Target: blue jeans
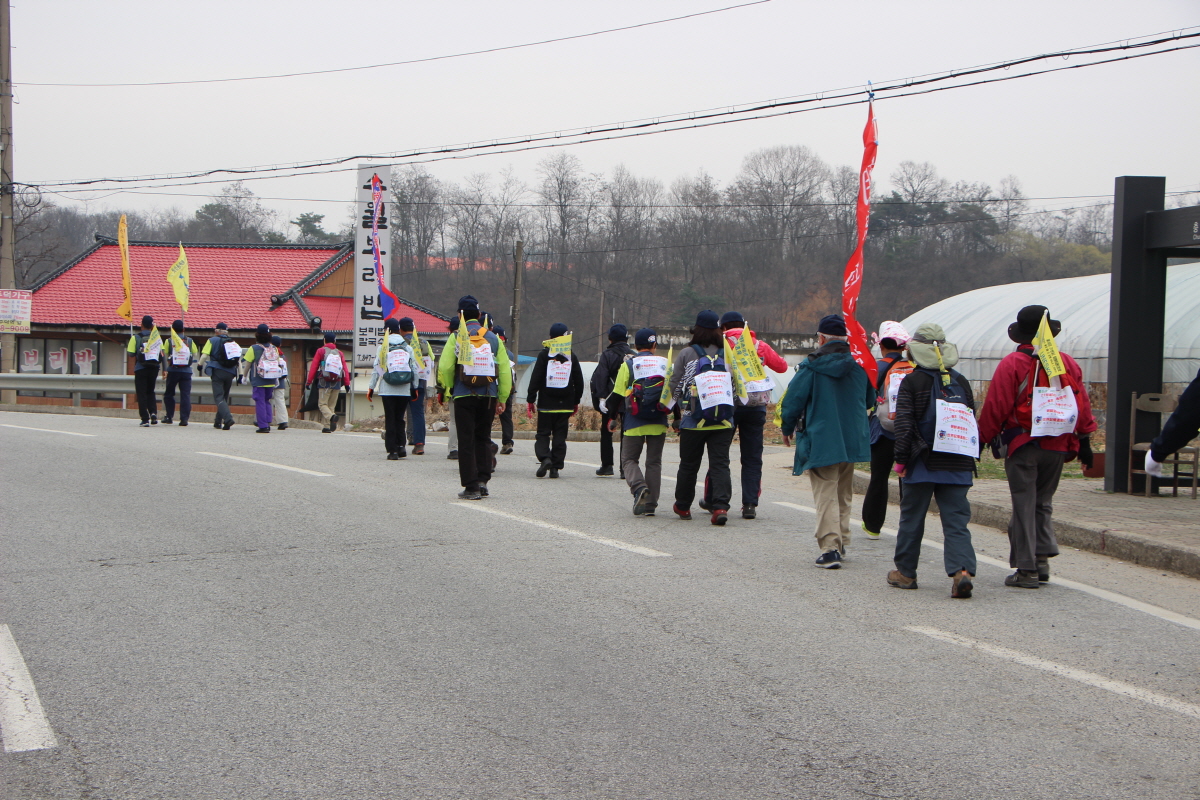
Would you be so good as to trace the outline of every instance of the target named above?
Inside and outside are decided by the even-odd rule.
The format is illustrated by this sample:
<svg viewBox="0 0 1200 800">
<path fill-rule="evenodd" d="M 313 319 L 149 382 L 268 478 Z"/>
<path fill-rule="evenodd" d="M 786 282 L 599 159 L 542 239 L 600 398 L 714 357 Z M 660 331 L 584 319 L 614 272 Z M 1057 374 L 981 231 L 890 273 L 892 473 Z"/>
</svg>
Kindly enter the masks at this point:
<svg viewBox="0 0 1200 800">
<path fill-rule="evenodd" d="M 932 498 L 936 497 L 941 515 L 944 541 L 944 566 L 948 576 L 952 576 L 965 569 L 973 577 L 976 572 L 976 558 L 968 525 L 972 513 L 967 495 L 971 486 L 960 484 L 944 484 L 927 482 L 913 483 L 905 481 L 894 561 L 897 569 L 907 578 L 916 578 L 927 512 Z"/>
<path fill-rule="evenodd" d="M 735 406 L 734 416 L 732 422 L 739 439 L 741 472 L 741 497 L 743 506 L 757 506 L 761 492 L 763 460 L 764 432 L 767 406 Z M 711 468 L 705 479 L 704 497 L 706 504 L 712 504 L 711 487 Z"/>
<path fill-rule="evenodd" d="M 166 374 L 166 383 L 163 395 L 163 401 L 166 416 L 169 420 L 174 418 L 176 388 L 178 387 L 180 395 L 179 404 L 180 409 L 179 422 L 189 422 L 191 410 L 191 394 L 192 372 L 177 372 L 169 370 Z"/>
<path fill-rule="evenodd" d="M 415 394 L 407 405 L 409 443 L 415 445 L 424 445 L 426 432 L 425 409 L 426 388 L 422 387 L 415 390 Z"/>
</svg>

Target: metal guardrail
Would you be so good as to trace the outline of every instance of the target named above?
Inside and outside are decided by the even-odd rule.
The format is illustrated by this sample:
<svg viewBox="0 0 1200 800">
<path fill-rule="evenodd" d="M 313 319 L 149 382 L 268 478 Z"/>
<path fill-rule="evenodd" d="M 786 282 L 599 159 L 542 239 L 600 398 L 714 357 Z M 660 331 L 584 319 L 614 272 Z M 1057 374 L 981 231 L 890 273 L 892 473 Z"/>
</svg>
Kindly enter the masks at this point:
<svg viewBox="0 0 1200 800">
<path fill-rule="evenodd" d="M 27 391 L 47 391 L 81 393 L 120 394 L 136 394 L 134 375 L 97 375 L 22 373 L 0 373 L 0 389 Z M 252 403 L 250 385 L 240 386 L 234 385 L 231 397 L 239 401 L 239 405 Z M 197 386 L 197 382 L 207 382 L 206 378 L 194 377 L 193 389 L 208 388 L 204 383 Z"/>
</svg>

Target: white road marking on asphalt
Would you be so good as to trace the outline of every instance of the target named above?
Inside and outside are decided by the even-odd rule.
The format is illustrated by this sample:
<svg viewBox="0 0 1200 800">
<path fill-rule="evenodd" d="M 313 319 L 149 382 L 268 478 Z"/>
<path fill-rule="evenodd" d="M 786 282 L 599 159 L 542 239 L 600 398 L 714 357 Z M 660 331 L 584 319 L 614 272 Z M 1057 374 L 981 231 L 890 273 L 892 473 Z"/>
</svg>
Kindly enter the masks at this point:
<svg viewBox="0 0 1200 800">
<path fill-rule="evenodd" d="M 1200 719 L 1200 706 L 1137 687 L 1133 685 L 1074 668 L 1035 656 L 933 628 L 921 626 L 905 626 L 906 630 L 925 635 L 935 639 L 975 650 L 1029 667 L 1049 672 L 1056 675 L 1178 713 Z"/>
<path fill-rule="evenodd" d="M 20 752 L 58 747 L 56 738 L 46 718 L 31 677 L 8 626 L 0 623 L 0 722 L 5 752 Z"/>
<path fill-rule="evenodd" d="M 1123 595 L 1086 584 L 1054 576 L 1053 583 L 1063 587 L 1089 594 L 1103 600 L 1116 604 L 1189 628 L 1200 630 L 1200 620 L 1151 604 Z M 977 554 L 977 561 L 1006 570 L 1013 568 L 1005 561 Z M 816 514 L 815 508 L 784 502 L 776 501 L 776 504 Z M 924 539 L 922 545 L 937 550 L 944 550 L 944 545 L 939 542 Z M 894 529 L 882 528 L 881 533 L 894 537 L 898 534 Z M 862 525 L 861 520 L 851 519 L 851 524 Z"/>
<path fill-rule="evenodd" d="M 454 502 L 455 505 L 486 513 L 492 514 L 546 529 L 555 531 L 619 549 L 650 557 L 671 557 L 671 554 L 664 552 L 605 537 L 596 536 L 535 519 L 512 514 L 485 507 L 475 501 L 465 502 Z"/>
<path fill-rule="evenodd" d="M 0 427 L 12 428 L 35 431 L 56 433 L 68 435 L 87 437 L 94 437 L 98 435 L 94 434 L 80 433 L 60 430 L 16 425 L 10 424 L 0 424 Z"/>
<path fill-rule="evenodd" d="M 198 454 L 212 456 L 281 469 L 321 477 L 332 477 L 332 474 L 264 461 L 231 455 L 202 451 L 197 451 Z"/>
</svg>

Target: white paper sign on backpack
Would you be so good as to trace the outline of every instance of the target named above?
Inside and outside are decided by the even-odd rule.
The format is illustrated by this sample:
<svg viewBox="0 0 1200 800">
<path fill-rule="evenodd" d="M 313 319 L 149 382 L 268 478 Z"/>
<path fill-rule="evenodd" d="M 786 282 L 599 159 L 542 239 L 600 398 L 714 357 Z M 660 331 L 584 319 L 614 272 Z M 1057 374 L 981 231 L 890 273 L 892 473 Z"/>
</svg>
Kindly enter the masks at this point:
<svg viewBox="0 0 1200 800">
<path fill-rule="evenodd" d="M 1034 387 L 1032 399 L 1032 421 L 1030 435 L 1034 437 L 1045 436 L 1055 436 L 1072 433 L 1075 429 L 1078 416 L 1078 405 L 1070 386 L 1062 387 Z M 1050 380 L 1055 383 L 1060 383 L 1061 379 L 1057 377 Z"/>
<path fill-rule="evenodd" d="M 339 352 L 331 350 L 327 350 L 324 359 L 322 369 L 326 372 L 340 376 L 343 370 L 343 362 Z"/>
<path fill-rule="evenodd" d="M 718 371 L 709 371 L 695 375 L 695 381 L 701 408 L 706 410 L 714 406 L 723 404 L 728 405 L 733 405 L 733 396 L 732 377 L 730 373 Z"/>
<path fill-rule="evenodd" d="M 485 343 L 476 347 L 472 345 L 472 364 L 462 366 L 464 375 L 485 376 L 496 376 L 495 362 L 490 345 Z"/>
<path fill-rule="evenodd" d="M 935 429 L 932 450 L 936 452 L 969 456 L 976 459 L 980 454 L 979 439 L 977 422 L 971 409 L 964 405 L 936 399 Z"/>
<path fill-rule="evenodd" d="M 409 370 L 409 364 L 410 360 L 408 352 L 402 349 L 388 350 L 386 360 L 388 372 L 401 372 Z"/>
<path fill-rule="evenodd" d="M 632 359 L 633 373 L 633 379 L 636 381 L 644 378 L 665 376 L 667 367 L 667 362 L 666 358 L 657 356 L 637 356 Z"/>
<path fill-rule="evenodd" d="M 243 351 L 240 345 L 233 341 L 227 341 L 224 345 L 225 359 L 236 359 L 241 358 Z"/>
<path fill-rule="evenodd" d="M 554 359 L 547 361 L 546 384 L 547 388 L 552 388 L 559 389 L 568 387 L 570 377 L 572 370 L 572 361 L 561 362 Z"/>
</svg>

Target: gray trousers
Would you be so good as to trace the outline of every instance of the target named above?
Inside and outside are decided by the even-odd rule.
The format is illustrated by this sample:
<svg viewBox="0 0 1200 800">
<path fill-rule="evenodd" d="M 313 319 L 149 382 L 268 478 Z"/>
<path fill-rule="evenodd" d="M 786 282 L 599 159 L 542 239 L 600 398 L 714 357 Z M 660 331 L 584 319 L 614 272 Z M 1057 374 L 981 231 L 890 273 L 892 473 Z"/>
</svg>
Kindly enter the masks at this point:
<svg viewBox="0 0 1200 800">
<path fill-rule="evenodd" d="M 1056 556 L 1059 552 L 1052 521 L 1052 499 L 1057 489 L 1067 454 L 1041 449 L 1036 442 L 1022 447 L 1006 459 L 1005 468 L 1010 490 L 1012 510 L 1008 531 L 1010 546 L 1010 566 L 1020 570 L 1035 571 L 1037 559 Z"/>
<path fill-rule="evenodd" d="M 218 370 L 214 368 L 210 374 L 213 396 L 217 408 L 215 422 L 222 423 L 226 422 L 233 423 L 233 418 L 229 408 L 229 399 L 234 379 L 234 374 L 222 370 Z"/>
<path fill-rule="evenodd" d="M 968 526 L 971 516 L 971 507 L 968 499 L 969 485 L 944 484 L 927 482 L 915 483 L 905 482 L 904 493 L 901 500 L 901 507 L 894 561 L 898 570 L 906 577 L 916 577 L 926 519 L 931 500 L 936 496 L 941 518 L 944 541 L 944 567 L 948 576 L 953 576 L 964 569 L 973 577 L 976 573 L 976 558 Z"/>
<path fill-rule="evenodd" d="M 666 437 L 664 433 L 650 436 L 622 436 L 620 453 L 622 472 L 631 491 L 635 495 L 643 486 L 649 488 L 650 494 L 649 508 L 656 510 L 660 494 L 662 463 L 662 458 Z M 646 468 L 644 476 L 640 466 L 640 459 L 644 446 L 646 453 Z"/>
<path fill-rule="evenodd" d="M 458 434 L 456 420 L 454 401 L 452 398 L 446 398 L 446 405 L 449 410 L 448 427 L 448 453 L 459 450 Z"/>
</svg>

